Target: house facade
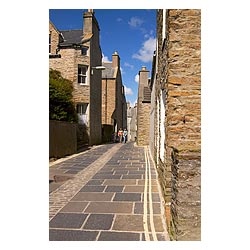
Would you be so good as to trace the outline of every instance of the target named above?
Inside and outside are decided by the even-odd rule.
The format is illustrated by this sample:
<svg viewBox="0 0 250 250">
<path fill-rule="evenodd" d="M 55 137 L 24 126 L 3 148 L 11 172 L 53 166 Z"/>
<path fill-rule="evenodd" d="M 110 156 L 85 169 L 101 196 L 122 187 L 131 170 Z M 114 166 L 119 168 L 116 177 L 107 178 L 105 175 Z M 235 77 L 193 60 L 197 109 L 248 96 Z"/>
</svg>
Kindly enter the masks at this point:
<svg viewBox="0 0 250 250">
<path fill-rule="evenodd" d="M 91 145 L 101 143 L 101 71 L 95 68 L 102 65 L 102 52 L 100 47 L 99 34 L 99 26 L 92 9 L 87 12 L 83 13 L 83 30 L 69 30 L 59 31 L 50 20 L 49 25 L 49 68 L 60 71 L 63 77 L 73 82 L 73 99 L 78 116 L 79 124 L 79 134 L 84 143 Z"/>
<path fill-rule="evenodd" d="M 122 81 L 121 71 L 120 66 L 120 58 L 118 52 L 114 52 L 112 56 L 112 62 L 104 62 L 102 63 L 105 68 L 102 72 L 102 119 L 103 133 L 104 141 L 109 141 L 113 132 L 117 133 L 118 129 L 127 127 L 127 107 L 125 95 L 124 88 Z"/>
<path fill-rule="evenodd" d="M 201 36 L 200 32 L 201 18 L 201 10 L 181 10 L 157 10 L 157 48 L 153 59 L 153 63 L 150 87 L 151 91 L 150 130 L 150 139 L 149 148 L 157 167 L 158 174 L 164 197 L 165 205 L 165 214 L 171 239 L 176 240 L 201 240 Z"/>
</svg>

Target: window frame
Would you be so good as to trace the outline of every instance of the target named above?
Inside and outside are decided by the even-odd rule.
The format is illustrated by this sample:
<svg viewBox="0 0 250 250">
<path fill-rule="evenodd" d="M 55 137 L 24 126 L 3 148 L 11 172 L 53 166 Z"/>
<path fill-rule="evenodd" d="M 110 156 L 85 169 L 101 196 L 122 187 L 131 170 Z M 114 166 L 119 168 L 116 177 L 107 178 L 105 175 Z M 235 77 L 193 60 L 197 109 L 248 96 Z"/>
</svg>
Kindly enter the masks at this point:
<svg viewBox="0 0 250 250">
<path fill-rule="evenodd" d="M 77 80 L 79 85 L 88 85 L 88 67 L 89 66 L 85 65 L 78 64 L 78 72 L 77 71 L 78 76 Z M 83 72 L 80 72 L 79 74 L 79 70 L 82 70 L 84 67 L 86 70 L 84 75 Z M 83 81 L 79 81 L 79 79 L 85 79 L 84 83 Z"/>
</svg>

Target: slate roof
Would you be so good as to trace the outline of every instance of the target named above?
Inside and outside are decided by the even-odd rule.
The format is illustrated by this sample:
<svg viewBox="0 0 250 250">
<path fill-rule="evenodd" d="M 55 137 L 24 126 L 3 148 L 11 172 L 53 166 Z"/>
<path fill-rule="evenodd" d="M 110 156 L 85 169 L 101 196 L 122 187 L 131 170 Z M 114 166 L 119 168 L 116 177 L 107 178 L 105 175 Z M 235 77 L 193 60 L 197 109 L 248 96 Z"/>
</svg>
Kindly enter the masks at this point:
<svg viewBox="0 0 250 250">
<path fill-rule="evenodd" d="M 62 35 L 64 40 L 60 44 L 60 46 L 68 46 L 74 44 L 81 44 L 81 41 L 83 37 L 83 31 L 81 30 L 66 30 L 64 31 L 60 31 Z"/>
<path fill-rule="evenodd" d="M 102 64 L 105 68 L 105 70 L 102 70 L 102 78 L 114 78 L 114 74 L 115 70 L 116 69 L 112 68 L 112 62 L 103 62 Z"/>
</svg>

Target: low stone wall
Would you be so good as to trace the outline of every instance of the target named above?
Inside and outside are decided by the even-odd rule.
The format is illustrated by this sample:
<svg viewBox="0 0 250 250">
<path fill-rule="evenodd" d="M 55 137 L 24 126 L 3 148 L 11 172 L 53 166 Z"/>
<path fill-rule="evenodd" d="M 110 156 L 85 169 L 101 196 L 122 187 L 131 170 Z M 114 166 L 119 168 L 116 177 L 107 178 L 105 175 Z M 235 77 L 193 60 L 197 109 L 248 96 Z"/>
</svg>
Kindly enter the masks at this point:
<svg viewBox="0 0 250 250">
<path fill-rule="evenodd" d="M 58 121 L 50 120 L 49 123 L 49 157 L 59 158 L 64 156 L 73 154 L 77 152 L 77 124 L 73 124 L 71 123 Z"/>
<path fill-rule="evenodd" d="M 201 178 L 200 165 L 201 163 L 200 152 L 179 152 L 173 147 L 172 156 L 172 176 L 171 181 L 172 185 L 171 189 L 172 197 L 170 211 L 171 209 L 170 238 L 173 240 L 183 240 L 181 241 L 190 240 L 194 241 L 197 240 L 201 240 L 201 231 L 200 233 L 201 225 Z"/>
</svg>

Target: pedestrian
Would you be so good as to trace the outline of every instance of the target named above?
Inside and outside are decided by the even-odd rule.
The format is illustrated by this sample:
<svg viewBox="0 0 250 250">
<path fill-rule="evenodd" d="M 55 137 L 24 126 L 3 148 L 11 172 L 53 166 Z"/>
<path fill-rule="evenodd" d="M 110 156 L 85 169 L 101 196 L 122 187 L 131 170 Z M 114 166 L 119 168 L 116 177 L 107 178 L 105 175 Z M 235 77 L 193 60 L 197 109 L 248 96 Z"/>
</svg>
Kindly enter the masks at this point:
<svg viewBox="0 0 250 250">
<path fill-rule="evenodd" d="M 123 138 L 125 144 L 127 140 L 127 135 L 128 133 L 126 127 L 123 132 Z"/>
<path fill-rule="evenodd" d="M 123 135 L 123 131 L 121 127 L 118 132 L 119 140 L 120 143 L 122 143 Z"/>
</svg>

